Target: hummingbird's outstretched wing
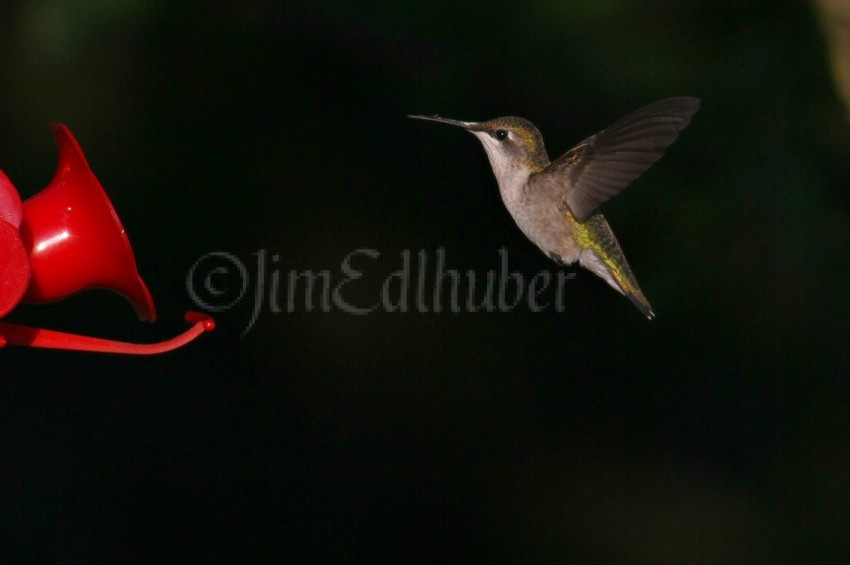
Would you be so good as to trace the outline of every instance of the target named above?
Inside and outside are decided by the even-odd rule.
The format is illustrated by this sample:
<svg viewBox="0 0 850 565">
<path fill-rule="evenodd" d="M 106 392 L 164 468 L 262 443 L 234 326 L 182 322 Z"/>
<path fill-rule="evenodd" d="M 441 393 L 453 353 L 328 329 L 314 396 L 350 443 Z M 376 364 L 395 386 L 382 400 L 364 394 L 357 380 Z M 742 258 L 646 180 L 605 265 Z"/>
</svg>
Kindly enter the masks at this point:
<svg viewBox="0 0 850 565">
<path fill-rule="evenodd" d="M 623 118 L 604 130 L 584 140 L 538 173 L 541 181 L 547 177 L 546 184 L 556 183 L 565 191 L 564 198 L 575 219 L 583 223 L 601 203 L 616 195 L 643 173 L 662 156 L 665 150 L 688 124 L 691 117 L 699 108 L 699 98 L 677 97 L 662 100 L 646 106 Z"/>
</svg>

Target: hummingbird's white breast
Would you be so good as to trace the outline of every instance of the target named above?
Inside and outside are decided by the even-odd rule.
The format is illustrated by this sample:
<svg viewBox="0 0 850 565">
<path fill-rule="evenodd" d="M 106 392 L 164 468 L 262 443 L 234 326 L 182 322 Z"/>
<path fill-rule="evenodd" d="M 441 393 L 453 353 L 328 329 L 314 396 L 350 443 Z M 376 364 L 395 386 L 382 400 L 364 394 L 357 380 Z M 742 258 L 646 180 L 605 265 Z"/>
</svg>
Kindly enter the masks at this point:
<svg viewBox="0 0 850 565">
<path fill-rule="evenodd" d="M 553 194 L 546 190 L 529 190 L 529 180 L 534 172 L 524 159 L 518 159 L 516 155 L 506 153 L 503 145 L 486 133 L 474 132 L 481 142 L 487 154 L 499 187 L 500 194 L 507 209 L 524 235 L 542 250 L 547 255 L 567 264 L 574 262 L 579 259 L 581 250 L 575 242 L 571 228 L 559 203 Z"/>
</svg>

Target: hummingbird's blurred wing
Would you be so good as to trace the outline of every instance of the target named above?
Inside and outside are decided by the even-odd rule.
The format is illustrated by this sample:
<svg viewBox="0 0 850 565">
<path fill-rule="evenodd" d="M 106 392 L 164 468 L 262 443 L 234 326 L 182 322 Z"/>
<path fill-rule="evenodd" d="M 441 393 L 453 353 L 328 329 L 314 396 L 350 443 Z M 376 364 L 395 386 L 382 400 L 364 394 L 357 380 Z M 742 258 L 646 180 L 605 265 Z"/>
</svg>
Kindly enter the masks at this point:
<svg viewBox="0 0 850 565">
<path fill-rule="evenodd" d="M 688 124 L 691 117 L 699 108 L 699 98 L 677 97 L 662 100 L 646 106 L 618 121 L 608 128 L 586 139 L 547 166 L 539 175 L 538 183 L 547 177 L 546 184 L 557 184 L 564 192 L 566 203 L 576 220 L 583 223 L 601 203 L 616 195 L 643 173 L 662 156 L 665 150 Z"/>
</svg>

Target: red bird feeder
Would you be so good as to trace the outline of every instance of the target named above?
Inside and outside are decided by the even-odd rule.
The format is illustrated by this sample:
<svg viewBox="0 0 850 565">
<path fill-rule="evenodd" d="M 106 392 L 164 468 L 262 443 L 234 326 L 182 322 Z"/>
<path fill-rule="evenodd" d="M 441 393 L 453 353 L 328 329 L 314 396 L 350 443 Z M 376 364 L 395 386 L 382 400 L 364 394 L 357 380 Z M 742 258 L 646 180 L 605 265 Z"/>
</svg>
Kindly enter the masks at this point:
<svg viewBox="0 0 850 565">
<path fill-rule="evenodd" d="M 59 164 L 54 178 L 44 190 L 23 202 L 9 179 L 0 170 L 0 319 L 20 302 L 41 303 L 59 300 L 82 290 L 98 287 L 110 289 L 124 296 L 133 306 L 142 321 L 155 321 L 156 313 L 151 295 L 138 273 L 132 249 L 123 227 L 109 199 L 91 170 L 76 140 L 66 126 L 57 123 L 53 128 L 59 152 Z M 190 312 L 184 317 L 193 327 L 173 339 L 153 344 L 134 344 L 0 322 L 0 346 L 8 344 L 47 348 L 143 355 L 166 352 L 184 345 L 215 326 L 213 319 L 204 314 Z"/>
</svg>

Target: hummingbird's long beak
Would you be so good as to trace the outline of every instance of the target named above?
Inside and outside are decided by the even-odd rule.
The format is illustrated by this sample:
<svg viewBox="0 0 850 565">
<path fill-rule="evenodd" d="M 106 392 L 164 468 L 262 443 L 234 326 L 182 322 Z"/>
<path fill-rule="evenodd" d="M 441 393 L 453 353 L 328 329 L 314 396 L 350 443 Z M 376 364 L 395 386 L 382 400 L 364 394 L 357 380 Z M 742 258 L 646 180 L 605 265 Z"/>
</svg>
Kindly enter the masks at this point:
<svg viewBox="0 0 850 565">
<path fill-rule="evenodd" d="M 460 127 L 469 130 L 474 124 L 474 122 L 467 122 L 445 118 L 441 117 L 437 115 L 430 116 L 416 115 L 409 115 L 408 117 L 410 118 L 443 123 Z"/>
</svg>

